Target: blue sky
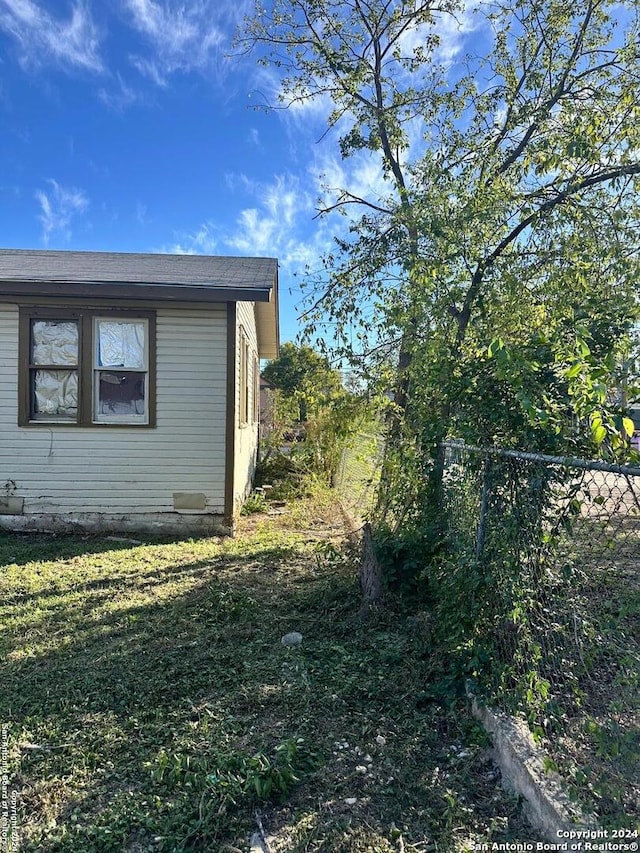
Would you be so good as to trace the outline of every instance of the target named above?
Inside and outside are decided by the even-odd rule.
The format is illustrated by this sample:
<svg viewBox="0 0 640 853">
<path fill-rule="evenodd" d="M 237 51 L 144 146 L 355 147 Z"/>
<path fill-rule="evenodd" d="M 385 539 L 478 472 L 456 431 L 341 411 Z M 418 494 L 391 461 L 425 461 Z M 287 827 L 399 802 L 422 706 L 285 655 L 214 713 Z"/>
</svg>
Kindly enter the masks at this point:
<svg viewBox="0 0 640 853">
<path fill-rule="evenodd" d="M 321 138 L 328 104 L 319 103 L 285 111 L 256 111 L 256 103 L 276 103 L 277 82 L 272 71 L 258 67 L 255 56 L 232 56 L 232 36 L 250 4 L 244 0 L 52 0 L 0 0 L 0 245 L 6 247 L 151 252 L 161 251 L 276 256 L 281 264 L 281 340 L 293 339 L 298 331 L 295 306 L 300 302 L 299 277 L 306 264 L 317 267 L 319 255 L 331 245 L 331 224 L 313 219 L 322 181 L 365 193 L 374 192 L 381 178 L 377 162 L 366 155 L 347 164 L 341 162 L 333 138 Z M 449 32 L 447 46 L 455 52 L 462 35 Z"/>
<path fill-rule="evenodd" d="M 219 2 L 193 2 L 185 5 L 137 0 L 103 0 L 99 3 L 39 2 L 32 0 L 0 0 L 0 208 L 1 244 L 6 247 L 140 251 L 163 251 L 269 255 L 281 258 L 283 295 L 282 340 L 296 336 L 295 305 L 300 296 L 288 296 L 294 270 L 313 260 L 313 205 L 317 194 L 307 178 L 309 157 L 306 144 L 300 145 L 297 117 L 257 111 L 252 107 L 266 92 L 254 57 L 230 59 L 232 34 L 247 4 Z"/>
</svg>

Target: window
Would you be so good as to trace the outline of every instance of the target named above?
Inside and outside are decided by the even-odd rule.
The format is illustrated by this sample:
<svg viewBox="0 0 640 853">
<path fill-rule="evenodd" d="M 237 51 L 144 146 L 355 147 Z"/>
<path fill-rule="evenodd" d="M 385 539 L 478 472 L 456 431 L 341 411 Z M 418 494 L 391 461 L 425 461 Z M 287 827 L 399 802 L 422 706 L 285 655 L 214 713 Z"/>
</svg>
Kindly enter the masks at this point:
<svg viewBox="0 0 640 853">
<path fill-rule="evenodd" d="M 253 371 L 254 369 L 253 378 L 253 423 L 258 423 L 260 412 L 260 370 L 258 357 L 254 358 Z"/>
<path fill-rule="evenodd" d="M 146 423 L 148 418 L 148 381 L 148 319 L 104 319 L 96 317 L 94 321 L 93 349 L 94 353 L 93 366 L 94 377 L 93 386 L 93 413 L 95 422 L 105 422 Z"/>
<path fill-rule="evenodd" d="M 46 421 L 54 420 L 76 422 L 78 415 L 79 341 L 79 325 L 77 320 L 33 320 L 30 324 L 29 377 L 30 419 Z"/>
<path fill-rule="evenodd" d="M 249 374 L 249 344 L 245 333 L 241 326 L 240 331 L 240 348 L 239 381 L 240 403 L 239 420 L 241 425 L 247 425 L 249 420 L 249 397 L 250 393 Z"/>
<path fill-rule="evenodd" d="M 24 425 L 54 423 L 85 426 L 114 424 L 152 426 L 155 420 L 155 317 L 151 312 L 85 311 L 41 309 L 21 309 L 20 329 L 19 424 Z"/>
</svg>

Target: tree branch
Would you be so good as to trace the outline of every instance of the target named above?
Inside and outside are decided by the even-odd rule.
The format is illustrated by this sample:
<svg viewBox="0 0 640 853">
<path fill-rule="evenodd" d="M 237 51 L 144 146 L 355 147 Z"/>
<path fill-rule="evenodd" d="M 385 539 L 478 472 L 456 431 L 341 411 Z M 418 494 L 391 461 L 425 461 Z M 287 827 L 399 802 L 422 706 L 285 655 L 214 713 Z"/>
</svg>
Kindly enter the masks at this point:
<svg viewBox="0 0 640 853">
<path fill-rule="evenodd" d="M 570 184 L 553 198 L 543 203 L 534 211 L 518 223 L 500 242 L 487 257 L 478 263 L 458 318 L 458 328 L 455 341 L 454 352 L 458 352 L 463 341 L 471 318 L 471 310 L 476 300 L 486 272 L 497 260 L 534 221 L 584 190 L 622 177 L 640 174 L 640 163 L 623 166 L 593 175 L 580 181 Z"/>
</svg>

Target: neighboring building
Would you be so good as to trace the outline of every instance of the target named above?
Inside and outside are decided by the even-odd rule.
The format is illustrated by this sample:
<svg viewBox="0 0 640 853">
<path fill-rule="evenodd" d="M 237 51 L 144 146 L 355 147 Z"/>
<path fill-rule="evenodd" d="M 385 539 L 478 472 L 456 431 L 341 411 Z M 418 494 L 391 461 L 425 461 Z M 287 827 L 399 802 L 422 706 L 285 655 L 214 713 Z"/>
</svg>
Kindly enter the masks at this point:
<svg viewBox="0 0 640 853">
<path fill-rule="evenodd" d="M 232 532 L 238 510 L 250 489 L 257 455 L 259 410 L 259 359 L 278 355 L 277 260 L 261 258 L 12 250 L 0 250 L 0 527 L 34 530 L 109 530 L 144 529 L 181 532 Z"/>
</svg>

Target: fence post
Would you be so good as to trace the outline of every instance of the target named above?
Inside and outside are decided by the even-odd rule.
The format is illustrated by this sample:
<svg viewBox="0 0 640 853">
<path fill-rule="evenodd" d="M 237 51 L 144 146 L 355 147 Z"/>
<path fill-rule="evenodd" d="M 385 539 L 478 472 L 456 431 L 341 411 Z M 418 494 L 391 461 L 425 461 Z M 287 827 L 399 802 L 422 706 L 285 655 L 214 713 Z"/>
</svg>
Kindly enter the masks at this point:
<svg viewBox="0 0 640 853">
<path fill-rule="evenodd" d="M 482 557 L 484 549 L 486 534 L 486 522 L 487 518 L 490 489 L 490 474 L 492 463 L 491 455 L 487 453 L 483 469 L 483 476 L 480 511 L 476 539 L 476 560 L 480 561 Z"/>
</svg>

